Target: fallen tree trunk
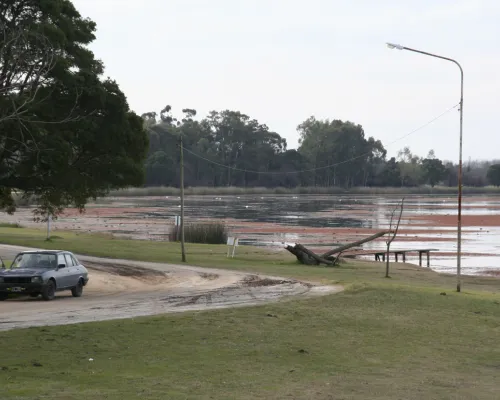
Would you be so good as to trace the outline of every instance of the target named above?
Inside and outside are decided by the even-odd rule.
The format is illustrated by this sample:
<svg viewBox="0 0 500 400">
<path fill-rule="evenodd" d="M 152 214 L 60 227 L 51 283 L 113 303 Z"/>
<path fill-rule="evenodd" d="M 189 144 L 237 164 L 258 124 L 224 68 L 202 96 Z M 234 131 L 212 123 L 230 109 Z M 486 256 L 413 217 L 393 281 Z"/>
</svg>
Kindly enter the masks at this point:
<svg viewBox="0 0 500 400">
<path fill-rule="evenodd" d="M 392 231 L 382 231 L 370 236 L 355 242 L 344 245 L 331 250 L 321 255 L 320 257 L 326 259 L 334 254 L 343 252 L 351 248 L 359 246 L 367 242 L 372 241 L 383 236 L 387 234 L 392 233 Z"/>
<path fill-rule="evenodd" d="M 338 247 L 322 255 L 318 255 L 300 244 L 295 244 L 295 246 L 287 246 L 286 249 L 297 257 L 298 261 L 306 265 L 316 265 L 325 264 L 333 267 L 338 261 L 342 252 L 365 243 L 376 239 L 385 235 L 386 234 L 391 233 L 391 231 L 383 231 L 365 238 L 361 240 Z M 335 254 L 338 254 L 336 258 L 331 256 Z"/>
<path fill-rule="evenodd" d="M 287 246 L 286 249 L 290 252 L 295 255 L 300 262 L 307 265 L 318 265 L 322 263 L 329 265 L 333 265 L 334 261 L 319 256 L 299 243 L 294 246 Z"/>
</svg>

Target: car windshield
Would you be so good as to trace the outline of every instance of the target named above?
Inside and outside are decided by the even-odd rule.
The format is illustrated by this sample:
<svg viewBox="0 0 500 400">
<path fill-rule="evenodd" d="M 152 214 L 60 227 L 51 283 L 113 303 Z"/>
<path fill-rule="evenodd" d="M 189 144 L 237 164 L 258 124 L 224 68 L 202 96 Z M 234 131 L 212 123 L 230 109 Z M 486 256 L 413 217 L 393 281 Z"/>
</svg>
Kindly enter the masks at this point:
<svg viewBox="0 0 500 400">
<path fill-rule="evenodd" d="M 55 254 L 45 253 L 22 253 L 17 256 L 11 265 L 11 269 L 26 268 L 57 268 L 57 258 Z"/>
</svg>

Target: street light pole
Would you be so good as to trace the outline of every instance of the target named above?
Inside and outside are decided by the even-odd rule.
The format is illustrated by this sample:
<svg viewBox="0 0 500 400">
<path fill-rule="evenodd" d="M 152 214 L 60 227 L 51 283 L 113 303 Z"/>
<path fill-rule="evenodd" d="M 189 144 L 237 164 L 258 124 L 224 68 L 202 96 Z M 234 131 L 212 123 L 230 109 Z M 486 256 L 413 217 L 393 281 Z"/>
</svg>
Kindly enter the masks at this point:
<svg viewBox="0 0 500 400">
<path fill-rule="evenodd" d="M 464 75 L 462 67 L 457 61 L 453 59 L 422 51 L 391 43 L 387 43 L 387 46 L 391 49 L 405 50 L 433 57 L 452 62 L 458 66 L 461 74 L 461 83 L 460 110 L 460 126 L 459 149 L 459 159 L 458 182 L 458 209 L 457 232 L 457 292 L 461 292 L 461 242 L 462 220 L 461 216 L 462 210 L 462 154 L 463 142 L 462 138 L 463 134 L 463 99 L 464 79 Z"/>
</svg>

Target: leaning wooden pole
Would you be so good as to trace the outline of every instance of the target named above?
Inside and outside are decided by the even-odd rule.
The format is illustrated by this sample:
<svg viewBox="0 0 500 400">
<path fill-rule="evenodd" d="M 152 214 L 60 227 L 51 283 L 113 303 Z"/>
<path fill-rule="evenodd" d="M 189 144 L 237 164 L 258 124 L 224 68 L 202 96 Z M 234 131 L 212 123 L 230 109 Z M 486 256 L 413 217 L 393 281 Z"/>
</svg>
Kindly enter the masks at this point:
<svg viewBox="0 0 500 400">
<path fill-rule="evenodd" d="M 326 258 L 331 256 L 331 255 L 346 251 L 347 250 L 353 247 L 356 247 L 367 242 L 371 241 L 383 236 L 392 232 L 392 231 L 388 230 L 390 231 L 382 231 L 370 236 L 358 241 L 341 246 L 331 250 L 321 255 L 321 258 Z"/>
<path fill-rule="evenodd" d="M 181 237 L 181 244 L 182 262 L 186 262 L 185 246 L 184 225 L 184 167 L 183 144 L 183 138 L 181 133 L 180 140 L 180 186 L 181 208 L 181 219 L 180 223 Z"/>
</svg>

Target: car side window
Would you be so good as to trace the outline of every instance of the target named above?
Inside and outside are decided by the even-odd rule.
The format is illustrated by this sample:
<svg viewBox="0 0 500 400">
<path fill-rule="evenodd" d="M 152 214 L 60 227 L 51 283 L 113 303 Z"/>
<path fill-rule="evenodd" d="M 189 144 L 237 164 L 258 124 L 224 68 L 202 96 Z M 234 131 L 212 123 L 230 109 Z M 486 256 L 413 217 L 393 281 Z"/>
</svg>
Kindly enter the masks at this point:
<svg viewBox="0 0 500 400">
<path fill-rule="evenodd" d="M 59 254 L 57 258 L 58 265 L 61 265 L 62 264 L 66 266 L 66 261 L 63 255 Z"/>
<path fill-rule="evenodd" d="M 68 254 L 63 255 L 65 256 L 67 266 L 70 267 L 68 266 L 73 266 L 73 263 L 70 255 Z"/>
<path fill-rule="evenodd" d="M 78 266 L 79 264 L 79 263 L 75 256 L 71 255 L 72 261 L 73 261 L 73 265 Z"/>
</svg>

